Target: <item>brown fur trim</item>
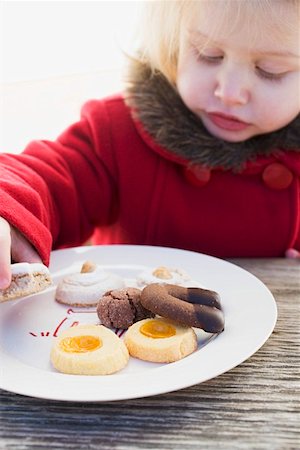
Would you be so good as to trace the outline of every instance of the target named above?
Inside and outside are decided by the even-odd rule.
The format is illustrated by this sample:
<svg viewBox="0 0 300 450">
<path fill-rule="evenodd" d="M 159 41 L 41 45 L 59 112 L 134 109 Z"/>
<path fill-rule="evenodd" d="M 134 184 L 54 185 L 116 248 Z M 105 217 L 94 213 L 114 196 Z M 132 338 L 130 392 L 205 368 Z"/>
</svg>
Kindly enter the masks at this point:
<svg viewBox="0 0 300 450">
<path fill-rule="evenodd" d="M 138 62 L 132 62 L 129 74 L 129 82 L 126 94 L 126 101 L 133 109 L 149 134 L 162 146 L 169 149 L 173 153 L 188 160 L 192 163 L 199 163 L 209 167 L 222 167 L 226 169 L 240 170 L 246 162 L 255 160 L 259 156 L 264 156 L 289 150 L 291 151 L 300 152 L 300 114 L 286 127 L 271 133 L 254 137 L 246 141 L 237 143 L 230 143 L 212 136 L 205 128 L 200 119 L 185 106 L 176 90 L 160 72 L 152 74 L 149 67 Z"/>
</svg>

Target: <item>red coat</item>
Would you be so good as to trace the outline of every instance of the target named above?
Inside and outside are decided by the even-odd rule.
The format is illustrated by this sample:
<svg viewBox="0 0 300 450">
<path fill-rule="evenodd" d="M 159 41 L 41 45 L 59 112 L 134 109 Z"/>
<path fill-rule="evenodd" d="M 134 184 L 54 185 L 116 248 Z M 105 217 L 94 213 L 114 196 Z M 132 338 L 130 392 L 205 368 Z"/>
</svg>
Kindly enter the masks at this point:
<svg viewBox="0 0 300 450">
<path fill-rule="evenodd" d="M 221 257 L 268 257 L 283 256 L 286 249 L 292 247 L 300 249 L 300 182 L 300 153 L 290 151 L 274 156 L 258 158 L 255 163 L 249 163 L 240 174 L 222 170 L 202 171 L 200 166 L 188 170 L 188 162 L 156 144 L 137 121 L 133 119 L 121 96 L 116 96 L 100 101 L 91 101 L 83 107 L 81 120 L 69 128 L 54 142 L 39 141 L 30 143 L 22 155 L 1 155 L 0 215 L 23 232 L 37 249 L 47 264 L 51 249 L 82 244 L 94 233 L 94 243 L 119 243 L 156 245 L 183 248 Z"/>
</svg>

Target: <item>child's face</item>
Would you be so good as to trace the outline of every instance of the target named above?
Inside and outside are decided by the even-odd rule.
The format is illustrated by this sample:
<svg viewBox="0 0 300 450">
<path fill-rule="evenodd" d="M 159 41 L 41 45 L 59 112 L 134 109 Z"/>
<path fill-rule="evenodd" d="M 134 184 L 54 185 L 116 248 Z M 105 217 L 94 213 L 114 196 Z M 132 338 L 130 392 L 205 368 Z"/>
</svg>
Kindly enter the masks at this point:
<svg viewBox="0 0 300 450">
<path fill-rule="evenodd" d="M 282 12 L 274 10 L 273 22 L 266 24 L 266 18 L 258 17 L 248 26 L 240 25 L 230 30 L 225 26 L 221 28 L 211 37 L 217 17 L 222 16 L 222 1 L 202 2 L 202 14 L 182 32 L 179 54 L 177 78 L 177 89 L 183 101 L 189 109 L 202 119 L 204 125 L 210 133 L 226 141 L 239 142 L 260 134 L 269 133 L 283 127 L 293 120 L 300 112 L 300 32 L 287 27 L 286 23 L 295 23 L 296 15 L 294 11 L 286 11 L 285 23 L 279 25 L 286 27 L 286 33 L 277 32 L 279 27 L 276 21 L 282 19 Z"/>
</svg>

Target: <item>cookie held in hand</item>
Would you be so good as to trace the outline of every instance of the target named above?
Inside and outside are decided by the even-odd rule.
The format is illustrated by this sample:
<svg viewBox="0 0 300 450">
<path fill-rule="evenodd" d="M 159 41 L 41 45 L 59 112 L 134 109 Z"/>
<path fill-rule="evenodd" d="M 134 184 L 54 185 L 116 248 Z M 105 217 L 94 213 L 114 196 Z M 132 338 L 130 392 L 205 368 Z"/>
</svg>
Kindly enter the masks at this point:
<svg viewBox="0 0 300 450">
<path fill-rule="evenodd" d="M 42 291 L 52 284 L 51 276 L 49 270 L 45 265 L 38 263 L 16 263 L 11 265 L 11 269 L 12 277 L 10 286 L 8 288 L 0 290 L 0 302 L 17 299 L 26 296 Z"/>
</svg>

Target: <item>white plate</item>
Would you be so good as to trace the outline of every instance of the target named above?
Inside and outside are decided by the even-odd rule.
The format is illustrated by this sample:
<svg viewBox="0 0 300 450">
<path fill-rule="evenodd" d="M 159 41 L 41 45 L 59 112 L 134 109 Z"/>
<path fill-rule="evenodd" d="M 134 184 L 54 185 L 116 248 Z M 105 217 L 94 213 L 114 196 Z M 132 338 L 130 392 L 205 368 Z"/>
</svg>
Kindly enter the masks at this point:
<svg viewBox="0 0 300 450">
<path fill-rule="evenodd" d="M 160 247 L 116 245 L 110 246 L 81 247 L 52 252 L 50 268 L 55 285 L 44 292 L 16 301 L 0 304 L 0 357 L 1 363 L 0 388 L 19 394 L 55 400 L 74 401 L 109 401 L 143 397 L 169 392 L 200 383 L 224 373 L 247 359 L 261 347 L 271 334 L 276 322 L 277 314 L 276 304 L 272 295 L 263 283 L 246 271 L 232 264 L 216 258 L 194 252 Z M 105 376 L 83 376 L 60 374 L 52 368 L 49 359 L 50 348 L 58 332 L 77 323 L 98 323 L 97 314 L 88 310 L 71 309 L 54 301 L 55 286 L 60 279 L 68 273 L 76 272 L 85 260 L 91 260 L 100 264 L 107 269 L 130 279 L 146 267 L 168 266 L 184 269 L 196 280 L 208 288 L 220 292 L 225 316 L 225 331 L 216 337 L 202 331 L 198 333 L 199 346 L 196 352 L 180 361 L 169 364 L 148 363 L 131 358 L 126 368 L 116 374 Z"/>
</svg>

